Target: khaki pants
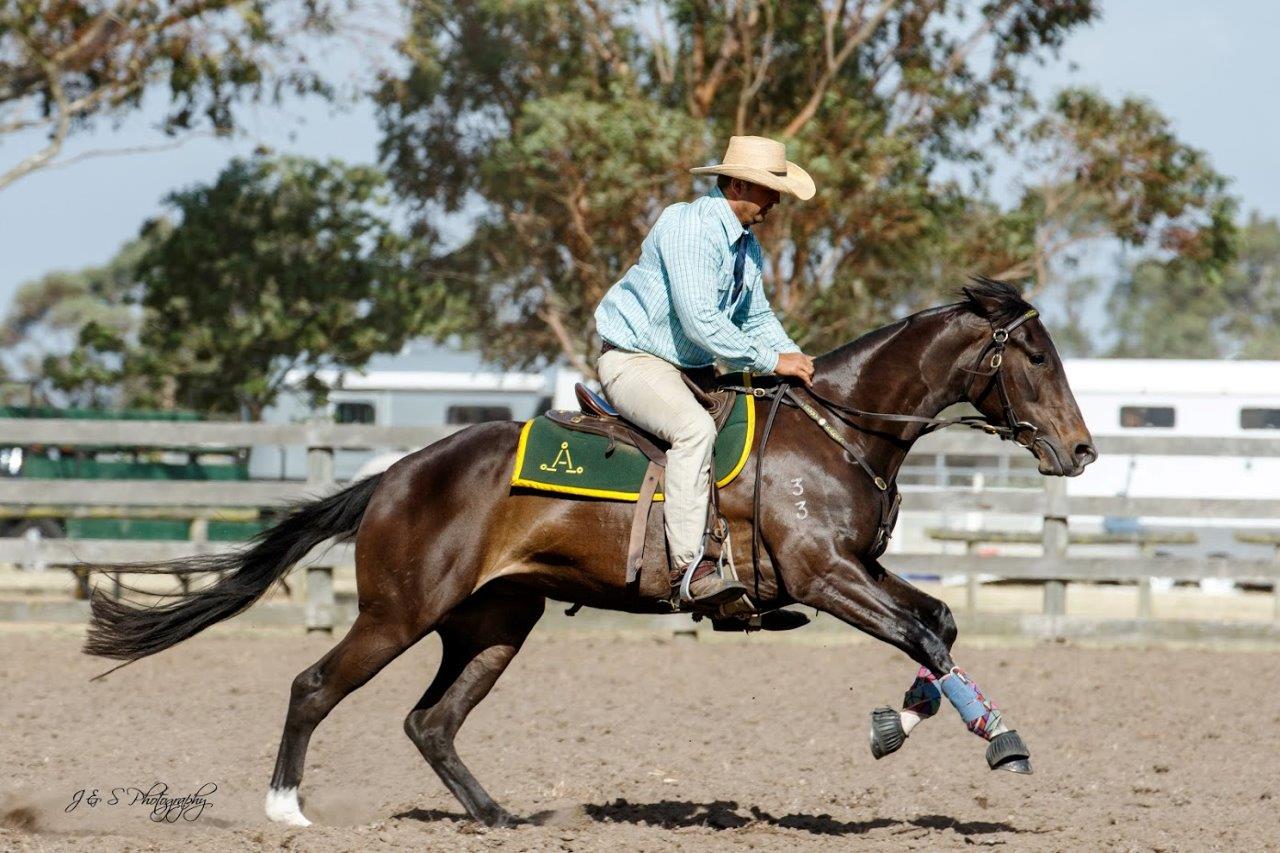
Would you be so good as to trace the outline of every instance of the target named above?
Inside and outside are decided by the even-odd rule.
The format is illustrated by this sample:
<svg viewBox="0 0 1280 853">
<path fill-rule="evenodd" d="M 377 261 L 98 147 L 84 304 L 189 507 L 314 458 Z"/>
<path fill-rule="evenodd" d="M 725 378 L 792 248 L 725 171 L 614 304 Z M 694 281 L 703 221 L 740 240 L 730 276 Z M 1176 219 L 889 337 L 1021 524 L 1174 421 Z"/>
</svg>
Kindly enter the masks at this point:
<svg viewBox="0 0 1280 853">
<path fill-rule="evenodd" d="M 685 384 L 676 366 L 656 356 L 613 349 L 600 356 L 597 367 L 603 388 L 609 400 L 626 418 L 670 443 L 664 485 L 664 526 L 673 568 L 685 568 L 700 551 L 708 507 L 709 480 L 716 433 L 714 421 Z"/>
</svg>

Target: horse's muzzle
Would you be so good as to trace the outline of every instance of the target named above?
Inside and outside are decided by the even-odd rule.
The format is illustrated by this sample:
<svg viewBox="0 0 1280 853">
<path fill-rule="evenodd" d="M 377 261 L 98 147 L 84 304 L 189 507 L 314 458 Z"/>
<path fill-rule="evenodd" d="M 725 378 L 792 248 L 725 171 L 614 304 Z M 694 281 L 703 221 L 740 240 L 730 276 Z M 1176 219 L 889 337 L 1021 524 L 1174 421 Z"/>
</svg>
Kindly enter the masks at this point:
<svg viewBox="0 0 1280 853">
<path fill-rule="evenodd" d="M 1075 445 L 1074 455 L 1076 463 L 1081 471 L 1087 466 L 1098 459 L 1098 453 L 1095 446 L 1091 443 L 1083 442 Z"/>
<path fill-rule="evenodd" d="M 1034 445 L 1031 449 L 1039 462 L 1038 471 L 1043 475 L 1073 477 L 1080 475 L 1086 467 L 1098 458 L 1097 450 L 1091 443 L 1083 442 L 1076 444 L 1072 453 L 1068 454 L 1063 446 L 1056 440 L 1040 434 L 1035 440 Z"/>
</svg>

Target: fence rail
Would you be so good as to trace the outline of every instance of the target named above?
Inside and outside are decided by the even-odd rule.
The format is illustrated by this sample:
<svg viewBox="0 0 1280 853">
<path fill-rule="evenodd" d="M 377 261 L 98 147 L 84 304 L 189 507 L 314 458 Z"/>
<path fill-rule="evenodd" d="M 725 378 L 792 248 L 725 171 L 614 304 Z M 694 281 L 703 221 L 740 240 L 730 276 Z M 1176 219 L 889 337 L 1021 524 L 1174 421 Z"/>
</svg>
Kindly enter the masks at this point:
<svg viewBox="0 0 1280 853">
<path fill-rule="evenodd" d="M 1247 458 L 1280 457 L 1280 438 L 1244 436 L 1227 437 L 1209 436 L 1166 436 L 1145 434 L 1141 435 L 1094 435 L 1094 443 L 1101 455 L 1242 457 Z M 913 452 L 969 454 L 992 456 L 1018 456 L 1026 453 L 1026 449 L 1010 442 L 1001 442 L 983 434 L 955 429 L 934 433 L 921 439 L 913 448 Z"/>
<path fill-rule="evenodd" d="M 0 419 L 0 444 L 20 444 L 167 447 L 175 448 L 283 445 L 307 448 L 308 481 L 180 481 L 0 480 L 0 507 L 64 506 L 86 514 L 107 507 L 153 514 L 166 507 L 192 512 L 194 541 L 169 542 L 104 540 L 0 539 L 0 562 L 64 565 L 80 562 L 128 562 L 172 559 L 195 553 L 220 553 L 237 545 L 203 541 L 204 519 L 219 517 L 212 507 L 266 507 L 326 493 L 334 488 L 333 458 L 338 449 L 416 448 L 451 434 L 455 427 L 388 427 L 311 422 L 281 425 L 232 423 Z M 1041 517 L 1040 556 L 995 556 L 936 554 L 888 553 L 883 562 L 897 572 L 970 575 L 966 611 L 976 611 L 976 578 L 981 574 L 1045 584 L 1041 624 L 1063 625 L 1067 581 L 1137 582 L 1139 589 L 1138 624 L 1150 620 L 1152 577 L 1192 580 L 1220 578 L 1271 583 L 1275 591 L 1275 621 L 1280 623 L 1280 546 L 1275 560 L 1136 556 L 1104 558 L 1068 555 L 1069 542 L 1079 545 L 1084 537 L 1068 535 L 1071 516 L 1123 516 L 1267 520 L 1280 519 L 1280 500 L 1068 496 L 1065 479 L 1045 478 L 1041 490 L 903 488 L 905 511 L 982 511 Z M 1147 436 L 1097 436 L 1096 442 L 1101 454 L 1236 457 L 1280 457 L 1280 439 Z M 340 547 L 318 556 L 306 568 L 306 626 L 317 631 L 332 628 L 337 611 L 332 580 L 333 566 L 348 564 L 350 552 Z M 1022 448 L 975 433 L 952 431 L 928 436 L 916 445 L 919 453 L 997 456 L 1026 453 Z M 1262 625 L 1262 636 L 1275 637 L 1280 625 Z M 1257 542 L 1275 543 L 1274 534 L 1262 532 Z"/>
<path fill-rule="evenodd" d="M 459 429 L 455 426 L 385 426 L 335 423 L 321 419 L 289 424 L 193 421 L 117 421 L 70 419 L 22 419 L 0 418 L 0 444 L 103 445 L 165 447 L 280 445 L 356 449 L 424 446 Z M 1231 437 L 1095 435 L 1095 444 L 1102 455 L 1280 457 L 1280 438 L 1254 437 Z M 1019 456 L 1027 453 L 1022 447 L 971 431 L 949 430 L 923 437 L 915 447 L 915 452 L 966 454 L 990 456 Z"/>
<path fill-rule="evenodd" d="M 91 445 L 133 447 L 234 447 L 258 445 L 279 445 L 353 449 L 424 446 L 460 428 L 455 426 L 381 426 L 357 424 L 338 424 L 324 420 L 285 424 L 193 421 L 164 421 L 0 418 L 0 444 L 39 444 L 53 446 Z"/>
<path fill-rule="evenodd" d="M 136 506 L 141 507 L 248 507 L 277 505 L 321 494 L 331 487 L 331 482 L 310 480 L 304 481 L 140 481 L 0 479 L 0 505 Z M 1280 520 L 1280 501 L 1243 499 L 1079 496 L 1071 498 L 1070 511 L 1075 516 L 1110 516 Z M 1048 499 L 1042 491 L 1019 489 L 992 489 L 976 491 L 960 488 L 941 489 L 903 486 L 904 508 L 911 511 L 950 511 L 993 512 L 1017 515 L 1044 515 Z"/>
</svg>

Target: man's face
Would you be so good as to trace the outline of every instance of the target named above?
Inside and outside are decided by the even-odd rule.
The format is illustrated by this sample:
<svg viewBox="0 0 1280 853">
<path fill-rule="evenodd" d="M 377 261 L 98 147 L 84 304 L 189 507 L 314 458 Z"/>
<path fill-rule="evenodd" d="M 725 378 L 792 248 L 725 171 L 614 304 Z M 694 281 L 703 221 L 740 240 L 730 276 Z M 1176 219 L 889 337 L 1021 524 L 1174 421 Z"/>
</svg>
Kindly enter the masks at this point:
<svg viewBox="0 0 1280 853">
<path fill-rule="evenodd" d="M 738 200 L 745 203 L 740 218 L 744 219 L 744 225 L 749 227 L 763 222 L 771 210 L 781 200 L 779 191 L 735 178 L 730 187 L 731 191 L 735 191 Z"/>
</svg>

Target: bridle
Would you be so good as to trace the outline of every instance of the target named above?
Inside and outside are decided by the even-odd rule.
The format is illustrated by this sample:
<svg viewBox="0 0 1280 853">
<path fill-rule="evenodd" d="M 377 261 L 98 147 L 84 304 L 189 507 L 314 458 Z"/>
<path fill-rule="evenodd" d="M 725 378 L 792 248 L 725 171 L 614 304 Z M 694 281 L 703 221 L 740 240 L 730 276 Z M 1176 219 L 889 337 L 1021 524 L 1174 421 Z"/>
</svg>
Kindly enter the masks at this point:
<svg viewBox="0 0 1280 853">
<path fill-rule="evenodd" d="M 1011 332 L 1039 314 L 1035 309 L 1030 309 L 1007 326 L 993 329 L 992 338 L 980 353 L 976 362 L 981 364 L 989 351 L 991 355 L 989 371 L 965 369 L 972 374 L 992 377 L 981 394 L 976 397 L 969 395 L 972 403 L 977 404 L 989 394 L 992 386 L 996 387 L 1001 405 L 1004 424 L 993 424 L 987 419 L 987 430 L 1027 448 L 1032 447 L 1037 439 L 1039 431 L 1035 425 L 1028 421 L 1018 419 L 1014 411 L 1002 369 L 1004 351 Z"/>
<path fill-rule="evenodd" d="M 952 425 L 977 429 L 1029 448 L 1038 440 L 1039 430 L 1034 424 L 1017 417 L 1009 395 L 1003 370 L 1004 353 L 1012 331 L 1038 315 L 1038 310 L 1030 309 L 1007 325 L 993 328 L 991 337 L 975 359 L 976 368 L 963 368 L 966 372 L 990 379 L 978 397 L 967 395 L 974 406 L 985 399 L 994 385 L 999 396 L 1003 423 L 993 421 L 985 415 L 950 418 L 933 418 L 897 413 L 872 412 L 836 402 L 809 388 L 801 388 L 782 382 L 770 387 L 720 386 L 725 389 L 771 400 L 757 451 L 753 515 L 752 559 L 755 579 L 755 599 L 760 600 L 760 505 L 765 451 L 777 412 L 783 403 L 793 405 L 802 411 L 848 454 L 867 476 L 876 490 L 880 505 L 879 522 L 870 557 L 877 557 L 886 549 L 901 498 L 895 483 L 879 474 L 852 443 L 837 431 L 828 417 L 796 393 L 800 390 L 854 429 L 866 430 L 852 419 L 863 418 L 922 424 L 921 436 Z M 779 594 L 784 591 L 781 575 L 775 572 Z"/>
<path fill-rule="evenodd" d="M 1008 390 L 1003 370 L 1004 352 L 1011 333 L 1026 322 L 1038 316 L 1037 309 L 1030 309 L 1007 325 L 993 328 L 991 337 L 975 359 L 976 368 L 961 368 L 968 373 L 991 378 L 979 395 L 966 395 L 975 406 L 989 395 L 993 386 L 997 391 L 1001 405 L 1003 423 L 995 422 L 985 415 L 941 419 L 902 414 L 867 411 L 836 402 L 809 388 L 803 389 L 807 394 L 838 415 L 851 426 L 862 428 L 849 420 L 855 417 L 924 424 L 921 435 L 955 425 L 977 429 L 1029 448 L 1033 445 L 1040 432 L 1035 425 L 1016 416 Z M 990 369 L 980 369 L 985 362 Z"/>
</svg>

